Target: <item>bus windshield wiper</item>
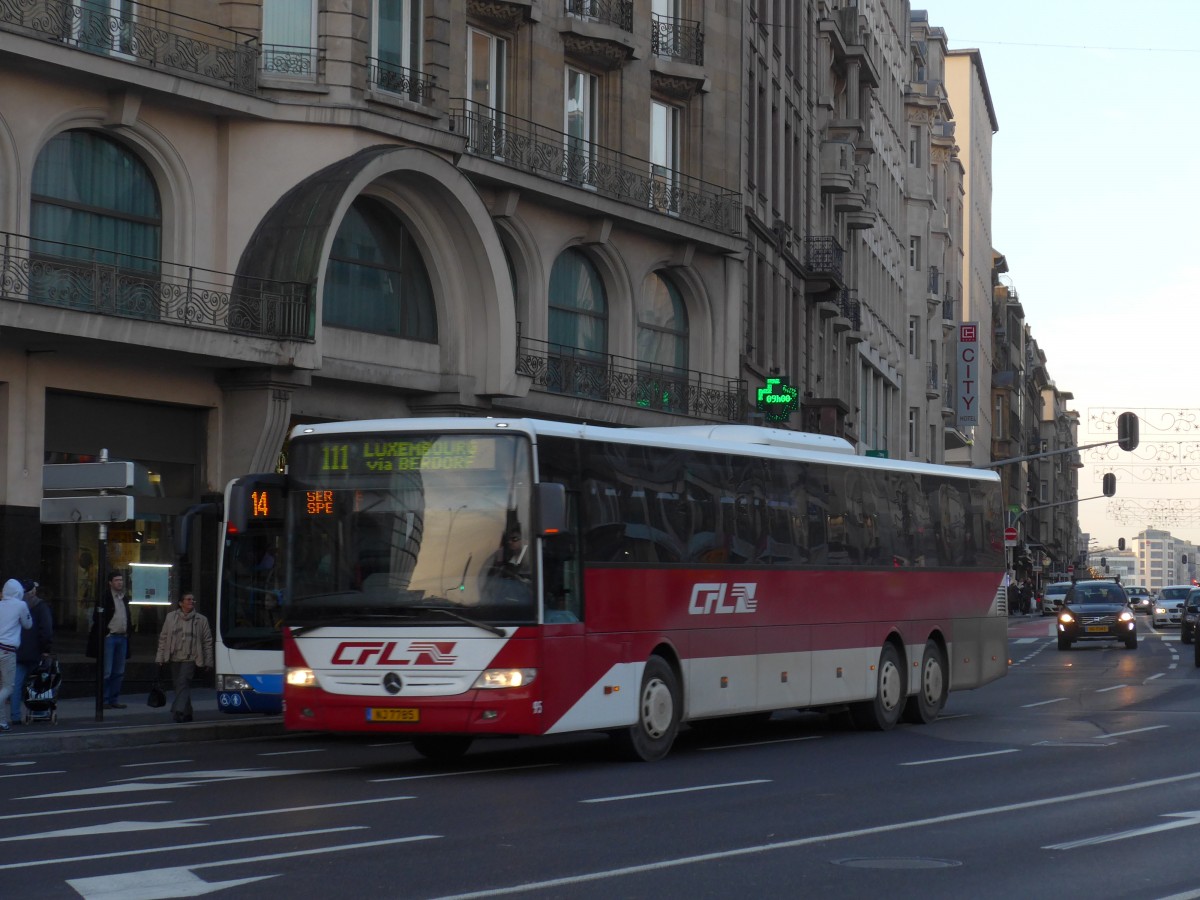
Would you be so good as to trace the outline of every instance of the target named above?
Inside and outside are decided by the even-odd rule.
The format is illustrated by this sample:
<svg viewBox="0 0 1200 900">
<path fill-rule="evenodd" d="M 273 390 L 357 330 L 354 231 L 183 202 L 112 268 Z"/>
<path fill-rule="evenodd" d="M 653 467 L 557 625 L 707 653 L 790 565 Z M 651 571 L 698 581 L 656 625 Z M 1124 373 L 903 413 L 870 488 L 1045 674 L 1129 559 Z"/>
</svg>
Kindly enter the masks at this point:
<svg viewBox="0 0 1200 900">
<path fill-rule="evenodd" d="M 457 620 L 486 631 L 500 637 L 507 637 L 506 632 L 497 626 L 474 619 L 447 607 L 423 605 L 408 607 L 415 610 L 439 612 Z"/>
</svg>

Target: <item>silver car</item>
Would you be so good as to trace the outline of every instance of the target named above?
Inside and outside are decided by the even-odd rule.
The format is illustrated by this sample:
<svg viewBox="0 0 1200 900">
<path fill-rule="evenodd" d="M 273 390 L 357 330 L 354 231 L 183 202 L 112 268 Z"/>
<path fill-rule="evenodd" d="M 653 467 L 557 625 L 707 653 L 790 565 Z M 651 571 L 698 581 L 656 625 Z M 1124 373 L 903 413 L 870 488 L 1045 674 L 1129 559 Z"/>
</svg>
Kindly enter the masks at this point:
<svg viewBox="0 0 1200 900">
<path fill-rule="evenodd" d="M 1193 585 L 1170 585 L 1162 588 L 1155 602 L 1152 621 L 1154 625 L 1178 626 L 1182 624 L 1184 605 Z"/>
<path fill-rule="evenodd" d="M 1072 581 L 1051 583 L 1045 587 L 1042 595 L 1041 610 L 1042 615 L 1053 615 L 1061 608 L 1067 593 L 1072 586 Z"/>
</svg>

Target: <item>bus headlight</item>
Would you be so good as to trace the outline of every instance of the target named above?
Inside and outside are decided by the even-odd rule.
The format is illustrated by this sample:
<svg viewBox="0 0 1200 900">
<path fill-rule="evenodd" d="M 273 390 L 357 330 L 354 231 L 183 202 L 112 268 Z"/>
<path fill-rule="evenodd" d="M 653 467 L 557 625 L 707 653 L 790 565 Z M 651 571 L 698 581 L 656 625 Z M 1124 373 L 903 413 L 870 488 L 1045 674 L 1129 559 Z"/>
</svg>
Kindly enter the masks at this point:
<svg viewBox="0 0 1200 900">
<path fill-rule="evenodd" d="M 472 685 L 472 689 L 489 689 L 512 688 L 525 686 L 533 682 L 536 676 L 536 669 L 527 668 L 519 669 L 490 669 L 484 670 Z"/>
<path fill-rule="evenodd" d="M 236 675 L 221 675 L 217 687 L 218 691 L 246 691 L 251 689 L 249 682 L 243 677 Z"/>
<path fill-rule="evenodd" d="M 316 685 L 316 680 L 314 672 L 308 668 L 288 668 L 286 672 L 286 683 L 291 686 L 302 687 L 310 687 Z"/>
</svg>

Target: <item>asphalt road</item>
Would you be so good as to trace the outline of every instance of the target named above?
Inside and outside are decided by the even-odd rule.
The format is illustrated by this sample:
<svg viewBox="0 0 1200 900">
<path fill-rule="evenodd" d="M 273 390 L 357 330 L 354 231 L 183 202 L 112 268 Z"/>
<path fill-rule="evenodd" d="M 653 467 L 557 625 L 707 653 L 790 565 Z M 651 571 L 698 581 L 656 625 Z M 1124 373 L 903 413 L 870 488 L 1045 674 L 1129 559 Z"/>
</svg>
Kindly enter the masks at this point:
<svg viewBox="0 0 1200 900">
<path fill-rule="evenodd" d="M 777 716 L 763 727 L 685 733 L 668 759 L 656 764 L 614 763 L 603 738 L 576 736 L 480 744 L 456 766 L 432 765 L 400 741 L 294 736 L 119 748 L 0 759 L 0 888 L 4 896 L 138 898 L 199 896 L 317 898 L 487 897 L 588 898 L 736 897 L 1171 898 L 1200 897 L 1200 868 L 1191 863 L 1200 825 L 1200 673 L 1174 631 L 1158 636 L 1145 624 L 1137 651 L 1104 643 L 1058 652 L 1048 619 L 1014 619 L 1010 625 L 1010 673 L 994 685 L 953 696 L 943 717 L 933 724 L 871 734 L 852 730 L 836 717 L 797 713 Z"/>
</svg>

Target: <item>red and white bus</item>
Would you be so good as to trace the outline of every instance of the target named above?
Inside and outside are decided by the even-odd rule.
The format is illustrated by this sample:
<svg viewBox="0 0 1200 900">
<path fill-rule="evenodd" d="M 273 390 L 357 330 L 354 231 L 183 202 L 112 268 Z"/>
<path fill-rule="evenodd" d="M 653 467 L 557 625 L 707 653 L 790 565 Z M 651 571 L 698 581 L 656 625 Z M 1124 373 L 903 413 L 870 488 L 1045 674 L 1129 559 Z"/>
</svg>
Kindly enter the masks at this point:
<svg viewBox="0 0 1200 900">
<path fill-rule="evenodd" d="M 589 731 L 610 732 L 626 757 L 655 761 L 668 753 L 681 723 L 789 709 L 848 709 L 859 726 L 887 730 L 899 721 L 930 722 L 944 706 L 948 691 L 979 687 L 1006 673 L 1003 529 L 999 480 L 992 472 L 857 456 L 841 439 L 752 426 L 602 427 L 525 419 L 419 418 L 299 426 L 291 432 L 286 479 L 288 564 L 283 641 L 285 725 L 294 730 L 408 735 L 419 752 L 432 757 L 457 757 L 477 738 Z"/>
</svg>

